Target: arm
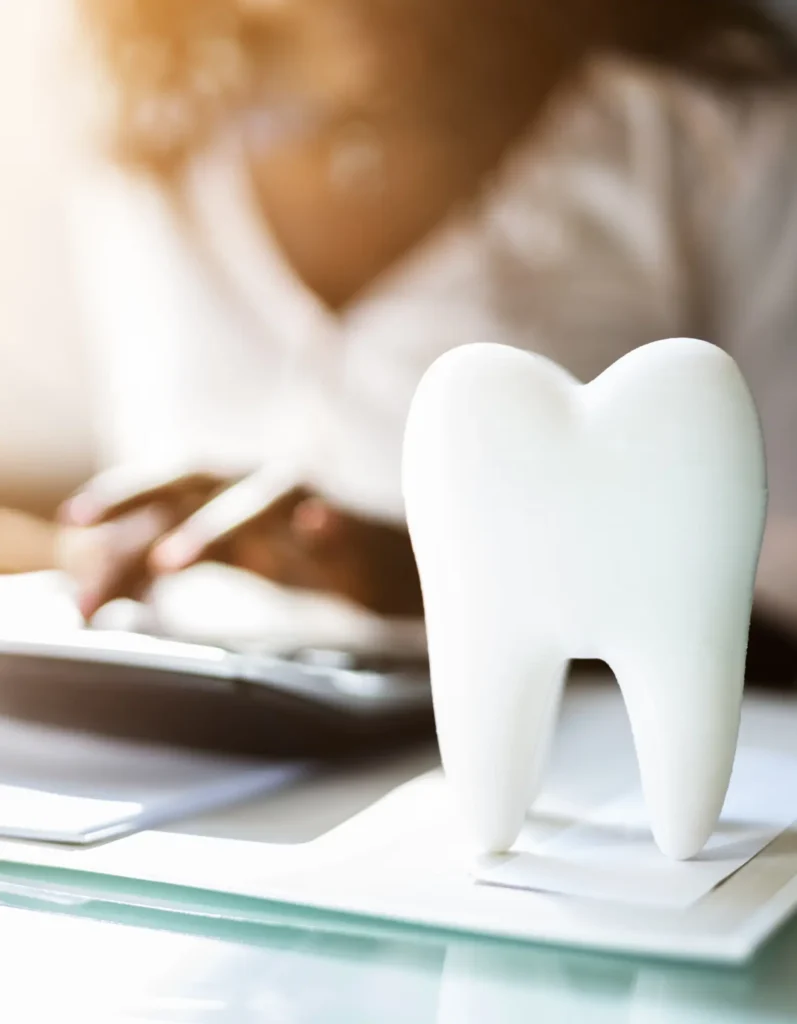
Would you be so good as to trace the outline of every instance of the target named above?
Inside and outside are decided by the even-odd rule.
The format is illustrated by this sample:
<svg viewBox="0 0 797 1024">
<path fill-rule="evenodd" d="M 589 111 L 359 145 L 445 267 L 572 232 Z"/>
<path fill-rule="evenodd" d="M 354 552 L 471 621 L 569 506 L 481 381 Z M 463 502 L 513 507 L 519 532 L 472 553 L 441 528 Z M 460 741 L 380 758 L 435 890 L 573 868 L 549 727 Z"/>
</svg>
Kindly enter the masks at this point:
<svg viewBox="0 0 797 1024">
<path fill-rule="evenodd" d="M 167 195 L 153 184 L 107 168 L 84 185 L 74 209 L 78 277 L 93 343 L 98 410 L 97 426 L 104 464 L 114 467 L 71 502 L 63 517 L 73 528 L 61 541 L 61 559 L 82 586 L 81 606 L 88 619 L 103 604 L 118 596 L 137 596 L 147 589 L 154 572 L 184 567 L 180 564 L 156 566 L 149 553 L 154 543 L 224 488 L 224 477 L 213 473 L 184 475 L 187 469 L 212 467 L 220 454 L 230 480 L 236 455 L 249 449 L 255 463 L 260 462 L 252 441 L 261 443 L 256 412 L 222 452 L 218 444 L 257 373 L 258 366 L 240 367 L 231 354 L 241 350 L 229 336 L 236 323 L 225 311 L 206 270 Z M 406 529 L 348 513 L 288 483 L 283 495 L 251 496 L 251 487 L 233 488 L 225 500 L 241 523 L 228 538 L 195 538 L 193 557 L 227 562 L 288 586 L 337 594 L 383 615 L 400 616 L 420 614 L 420 592 Z M 204 518 L 192 522 L 195 527 L 213 519 L 213 507 Z"/>
<path fill-rule="evenodd" d="M 232 476 L 241 460 L 260 462 L 257 447 L 262 439 L 246 415 L 251 411 L 234 378 L 240 373 L 255 393 L 261 377 L 238 366 L 229 353 L 247 350 L 235 344 L 236 322 L 222 303 L 217 284 L 201 259 L 171 195 L 155 181 L 105 164 L 86 167 L 74 190 L 70 209 L 76 283 L 89 349 L 93 382 L 96 447 L 99 465 L 108 471 L 89 485 L 89 493 L 99 492 L 108 507 L 131 492 L 151 493 L 155 481 L 181 477 L 188 469 L 217 467 Z M 198 482 L 194 475 L 172 500 L 145 501 L 115 522 L 93 529 L 63 531 L 59 548 L 60 564 L 76 577 L 83 591 L 86 614 L 113 596 L 137 596 L 150 581 L 145 558 L 152 543 L 219 489 L 224 480 L 217 472 Z M 75 527 L 90 526 L 92 516 L 63 517 Z"/>
</svg>

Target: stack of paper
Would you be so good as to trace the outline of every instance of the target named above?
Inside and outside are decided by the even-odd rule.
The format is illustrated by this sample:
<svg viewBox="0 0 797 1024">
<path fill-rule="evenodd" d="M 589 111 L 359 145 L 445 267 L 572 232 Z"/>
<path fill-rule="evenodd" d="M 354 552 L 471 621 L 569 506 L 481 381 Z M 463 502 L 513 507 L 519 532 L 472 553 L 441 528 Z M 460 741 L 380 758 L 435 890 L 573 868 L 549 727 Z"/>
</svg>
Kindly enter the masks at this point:
<svg viewBox="0 0 797 1024">
<path fill-rule="evenodd" d="M 155 826 L 249 798 L 288 784 L 306 770 L 303 766 L 189 752 L 0 718 L 0 836 L 74 844 L 84 844 Z"/>
</svg>

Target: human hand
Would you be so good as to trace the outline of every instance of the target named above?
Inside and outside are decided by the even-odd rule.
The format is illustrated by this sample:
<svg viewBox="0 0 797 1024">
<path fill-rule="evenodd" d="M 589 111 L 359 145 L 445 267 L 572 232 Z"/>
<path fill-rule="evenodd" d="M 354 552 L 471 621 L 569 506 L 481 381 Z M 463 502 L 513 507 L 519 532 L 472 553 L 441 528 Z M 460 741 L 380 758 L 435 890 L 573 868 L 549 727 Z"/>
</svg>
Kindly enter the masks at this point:
<svg viewBox="0 0 797 1024">
<path fill-rule="evenodd" d="M 77 585 L 79 609 L 88 621 L 105 603 L 124 597 L 137 599 L 143 596 L 155 577 L 149 558 L 152 546 L 210 499 L 230 481 L 213 474 L 191 474 L 150 478 L 114 471 L 98 476 L 64 504 L 59 513 L 61 527 L 57 544 L 58 565 L 71 576 Z"/>
<path fill-rule="evenodd" d="M 344 511 L 306 487 L 275 480 L 266 474 L 255 474 L 219 493 L 152 547 L 148 563 L 157 574 L 178 571 L 205 559 L 236 566 L 285 586 L 337 595 L 385 617 L 409 617 L 422 615 L 421 590 L 407 529 Z"/>
</svg>

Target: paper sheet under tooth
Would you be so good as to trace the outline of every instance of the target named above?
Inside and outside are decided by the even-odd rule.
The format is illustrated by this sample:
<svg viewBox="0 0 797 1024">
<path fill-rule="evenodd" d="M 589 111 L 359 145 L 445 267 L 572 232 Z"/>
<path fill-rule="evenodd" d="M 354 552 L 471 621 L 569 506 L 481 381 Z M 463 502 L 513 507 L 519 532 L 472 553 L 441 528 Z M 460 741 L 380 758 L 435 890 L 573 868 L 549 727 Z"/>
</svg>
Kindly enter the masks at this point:
<svg viewBox="0 0 797 1024">
<path fill-rule="evenodd" d="M 473 872 L 480 883 L 661 908 L 683 909 L 697 902 L 765 848 L 797 820 L 797 758 L 758 749 L 740 749 L 719 826 L 698 858 L 684 863 L 667 860 L 654 845 L 642 793 L 636 790 L 601 806 L 546 841 L 534 840 L 532 828 L 524 830 L 512 854 L 483 859 Z"/>
</svg>

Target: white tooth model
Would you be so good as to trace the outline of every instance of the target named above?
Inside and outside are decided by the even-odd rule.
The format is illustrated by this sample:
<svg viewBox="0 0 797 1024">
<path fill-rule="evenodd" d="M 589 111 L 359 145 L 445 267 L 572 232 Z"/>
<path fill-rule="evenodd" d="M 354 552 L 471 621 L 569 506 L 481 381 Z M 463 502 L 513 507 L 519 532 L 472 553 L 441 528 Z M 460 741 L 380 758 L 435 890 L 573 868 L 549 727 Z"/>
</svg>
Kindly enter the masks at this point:
<svg viewBox="0 0 797 1024">
<path fill-rule="evenodd" d="M 627 707 L 655 842 L 665 855 L 682 860 L 697 855 L 716 826 L 735 757 L 753 589 L 766 512 L 766 472 L 762 437 L 755 405 L 736 363 L 721 350 L 702 341 L 679 339 L 652 343 L 633 351 L 586 385 L 546 358 L 498 345 L 467 345 L 445 355 L 428 371 L 414 399 L 404 442 L 404 487 L 408 519 L 423 586 L 437 727 L 446 776 L 474 837 L 484 852 L 511 849 L 540 784 L 569 658 L 604 659 L 616 674 Z"/>
</svg>

